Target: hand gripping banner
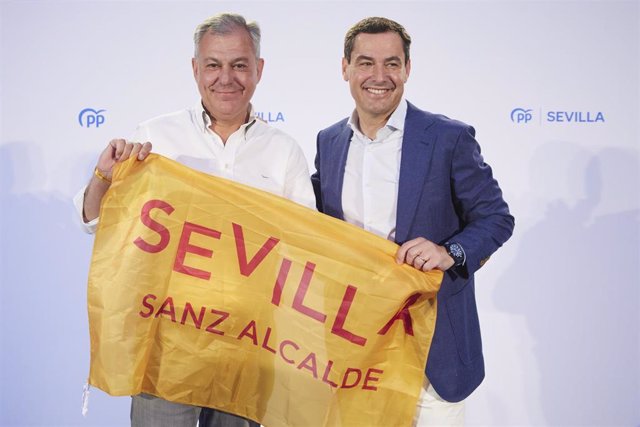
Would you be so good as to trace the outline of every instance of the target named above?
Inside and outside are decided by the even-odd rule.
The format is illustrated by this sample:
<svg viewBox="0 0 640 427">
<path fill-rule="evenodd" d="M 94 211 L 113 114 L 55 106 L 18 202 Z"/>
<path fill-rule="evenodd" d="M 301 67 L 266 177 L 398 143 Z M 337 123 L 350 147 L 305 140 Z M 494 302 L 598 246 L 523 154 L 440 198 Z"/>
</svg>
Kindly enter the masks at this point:
<svg viewBox="0 0 640 427">
<path fill-rule="evenodd" d="M 91 344 L 90 384 L 112 395 L 133 395 L 143 392 L 171 401 L 215 408 L 253 419 L 268 427 L 301 426 L 410 426 L 424 375 L 424 367 L 435 324 L 436 294 L 442 278 L 442 272 L 423 273 L 394 261 L 397 244 L 274 195 L 195 171 L 153 153 L 143 162 L 129 160 L 116 169 L 111 187 L 103 199 L 88 283 L 88 301 Z"/>
</svg>

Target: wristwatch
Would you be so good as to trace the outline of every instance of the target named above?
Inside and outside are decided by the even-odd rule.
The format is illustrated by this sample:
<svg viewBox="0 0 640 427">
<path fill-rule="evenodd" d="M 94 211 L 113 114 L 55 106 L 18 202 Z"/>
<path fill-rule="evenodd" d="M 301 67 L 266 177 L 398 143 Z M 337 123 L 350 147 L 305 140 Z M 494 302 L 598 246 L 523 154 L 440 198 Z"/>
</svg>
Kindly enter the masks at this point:
<svg viewBox="0 0 640 427">
<path fill-rule="evenodd" d="M 453 258 L 454 262 L 454 266 L 458 267 L 464 265 L 466 259 L 466 255 L 463 248 L 459 243 L 453 242 L 447 242 L 443 245 L 449 255 Z"/>
</svg>

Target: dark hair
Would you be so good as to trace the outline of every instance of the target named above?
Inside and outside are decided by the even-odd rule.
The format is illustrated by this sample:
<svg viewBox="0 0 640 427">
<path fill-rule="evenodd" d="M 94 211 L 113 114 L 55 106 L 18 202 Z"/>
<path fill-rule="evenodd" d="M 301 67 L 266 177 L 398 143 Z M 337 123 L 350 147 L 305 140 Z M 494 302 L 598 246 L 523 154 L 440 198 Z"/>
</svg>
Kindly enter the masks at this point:
<svg viewBox="0 0 640 427">
<path fill-rule="evenodd" d="M 382 17 L 370 17 L 362 20 L 357 23 L 349 29 L 345 37 L 344 46 L 344 58 L 350 63 L 351 56 L 356 36 L 361 33 L 374 34 L 389 32 L 395 32 L 401 37 L 403 44 L 403 48 L 405 56 L 405 64 L 409 61 L 410 55 L 410 50 L 411 38 L 402 25 L 392 20 Z"/>
</svg>

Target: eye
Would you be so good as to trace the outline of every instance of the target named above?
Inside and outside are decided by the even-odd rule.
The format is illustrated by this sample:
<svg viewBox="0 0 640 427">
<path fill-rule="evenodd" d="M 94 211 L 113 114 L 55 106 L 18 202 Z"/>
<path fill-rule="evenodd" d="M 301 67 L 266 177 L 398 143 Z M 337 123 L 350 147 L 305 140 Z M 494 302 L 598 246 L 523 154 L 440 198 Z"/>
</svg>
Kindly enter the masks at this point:
<svg viewBox="0 0 640 427">
<path fill-rule="evenodd" d="M 371 67 L 373 64 L 373 62 L 371 61 L 360 61 L 358 64 L 360 67 L 365 68 Z"/>
<path fill-rule="evenodd" d="M 233 68 L 236 70 L 242 71 L 248 68 L 248 65 L 243 63 L 238 63 L 233 65 Z"/>
<path fill-rule="evenodd" d="M 219 68 L 219 64 L 215 63 L 208 63 L 207 65 L 206 63 L 206 68 L 211 69 L 215 69 Z"/>
<path fill-rule="evenodd" d="M 396 69 L 400 67 L 400 64 L 396 62 L 390 62 L 386 64 L 387 68 L 394 69 Z"/>
</svg>

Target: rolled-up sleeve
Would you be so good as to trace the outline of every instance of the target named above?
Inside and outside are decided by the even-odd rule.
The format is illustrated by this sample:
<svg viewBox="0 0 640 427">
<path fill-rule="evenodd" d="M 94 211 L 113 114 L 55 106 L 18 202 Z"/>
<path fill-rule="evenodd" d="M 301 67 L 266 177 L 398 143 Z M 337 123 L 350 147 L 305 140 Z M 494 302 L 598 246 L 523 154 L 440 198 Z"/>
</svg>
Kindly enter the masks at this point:
<svg viewBox="0 0 640 427">
<path fill-rule="evenodd" d="M 89 222 L 85 222 L 83 213 L 84 197 L 86 186 L 77 193 L 73 199 L 74 206 L 77 214 L 77 217 L 82 228 L 86 233 L 93 234 L 95 233 L 99 219 L 100 218 L 96 218 Z"/>
</svg>

